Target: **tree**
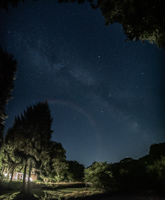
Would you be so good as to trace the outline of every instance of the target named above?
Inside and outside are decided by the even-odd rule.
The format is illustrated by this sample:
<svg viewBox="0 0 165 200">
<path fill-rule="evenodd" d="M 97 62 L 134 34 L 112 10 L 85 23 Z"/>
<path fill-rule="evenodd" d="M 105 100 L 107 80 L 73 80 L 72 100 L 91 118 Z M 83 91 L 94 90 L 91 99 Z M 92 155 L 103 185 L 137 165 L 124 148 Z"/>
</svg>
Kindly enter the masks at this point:
<svg viewBox="0 0 165 200">
<path fill-rule="evenodd" d="M 4 180 L 3 179 L 3 173 L 2 175 L 3 169 L 3 163 L 2 165 L 3 155 L 4 155 L 2 150 L 2 146 L 0 149 L 0 173 L 1 171 L 0 176 L 0 181 Z"/>
<path fill-rule="evenodd" d="M 67 161 L 68 165 L 68 167 L 67 176 L 68 180 L 75 181 L 82 181 L 84 177 L 84 167 L 85 169 L 84 165 L 81 164 L 76 161 Z"/>
<path fill-rule="evenodd" d="M 118 23 L 122 24 L 123 29 L 127 37 L 127 40 L 136 40 L 134 41 L 141 40 L 143 43 L 146 39 L 147 40 L 152 43 L 156 43 L 159 47 L 165 47 L 165 28 L 164 24 L 165 20 L 165 12 L 164 14 L 165 1 L 161 0 L 145 0 L 147 1 L 139 0 L 127 0 L 123 1 L 117 0 L 107 0 L 101 1 L 103 0 L 98 0 L 96 8 L 100 8 L 101 11 L 105 19 L 107 25 L 114 23 Z"/>
<path fill-rule="evenodd" d="M 148 179 L 146 171 L 146 167 L 145 163 L 147 158 L 146 156 L 145 160 L 135 160 L 131 158 L 126 158 L 122 160 L 118 163 L 119 167 L 119 171 L 120 175 L 118 177 L 118 182 L 120 182 L 120 186 L 119 184 L 120 189 L 124 190 L 139 189 L 145 190 L 148 185 Z"/>
<path fill-rule="evenodd" d="M 4 8 L 7 12 L 8 10 L 8 6 L 11 5 L 14 7 L 17 7 L 19 2 L 24 2 L 24 0 L 1 0 L 0 3 L 0 8 Z M 34 0 L 34 1 L 35 1 L 36 0 Z"/>
<path fill-rule="evenodd" d="M 161 158 L 155 160 L 154 163 L 147 166 L 148 171 L 147 171 L 150 177 L 150 179 L 152 183 L 153 189 L 155 189 L 162 190 L 163 192 L 165 185 L 165 156 L 161 156 Z"/>
<path fill-rule="evenodd" d="M 100 189 L 104 191 L 111 191 L 113 187 L 113 176 L 110 167 L 110 165 L 105 162 L 94 162 L 91 166 L 85 169 L 85 181 L 87 182 L 91 182 L 95 188 Z"/>
<path fill-rule="evenodd" d="M 149 161 L 147 167 L 147 172 L 150 179 L 150 181 L 152 184 L 152 188 L 159 189 L 159 190 L 162 189 L 163 191 L 165 184 L 165 143 L 160 143 L 158 144 L 154 144 L 150 146 L 149 157 Z"/>
<path fill-rule="evenodd" d="M 49 180 L 58 181 L 56 182 L 63 181 L 65 178 L 65 174 L 68 167 L 68 165 L 66 161 L 66 157 L 65 154 L 66 152 L 61 143 L 58 143 L 54 141 L 50 141 L 47 148 L 43 151 L 42 150 L 41 157 L 42 157 L 41 159 L 42 163 L 39 171 L 40 173 L 41 178 L 42 178 L 47 181 Z"/>
<path fill-rule="evenodd" d="M 111 168 L 116 185 L 116 188 L 119 190 L 143 190 L 143 191 L 150 190 L 155 190 L 159 189 L 159 191 L 163 190 L 165 183 L 165 148 L 164 143 L 159 143 L 161 144 L 157 144 L 151 145 L 149 155 L 147 155 L 137 160 L 135 160 L 131 158 L 126 158 L 122 160 L 118 163 L 111 164 Z"/>
<path fill-rule="evenodd" d="M 22 160 L 16 152 L 14 148 L 12 143 L 10 142 L 4 145 L 3 143 L 2 149 L 1 147 L 2 153 L 2 163 L 3 167 L 1 172 L 2 172 L 3 175 L 6 174 L 9 176 L 10 173 L 10 181 L 14 180 L 13 179 L 14 170 L 19 167 L 19 171 L 21 170 L 22 166 Z"/>
<path fill-rule="evenodd" d="M 150 42 L 150 43 L 154 43 L 160 47 L 165 47 L 165 25 L 164 27 L 165 19 L 165 11 L 164 13 L 165 1 L 163 0 L 144 0 L 146 1 L 140 0 L 96 0 L 98 1 L 92 0 L 88 0 L 91 4 L 92 8 L 96 9 L 100 9 L 105 19 L 105 24 L 108 25 L 114 23 L 120 23 L 122 26 L 125 33 L 127 37 L 127 40 L 132 40 L 136 41 L 140 40 L 143 42 L 146 40 Z M 77 1 L 79 3 L 83 3 L 86 1 L 84 0 L 59 0 L 59 2 L 73 2 Z"/>
<path fill-rule="evenodd" d="M 61 143 L 57 143 L 52 141 L 51 144 L 51 148 L 49 152 L 50 152 L 51 164 L 52 171 L 55 173 L 55 177 L 54 177 L 57 182 L 62 181 L 65 179 L 65 175 L 67 168 L 68 170 L 68 165 L 67 165 L 65 153 L 66 153 L 65 149 L 62 147 Z"/>
<path fill-rule="evenodd" d="M 163 156 L 165 157 L 165 143 L 158 143 L 160 144 L 155 144 L 151 145 L 149 153 L 150 157 L 153 161 L 160 159 L 161 159 L 162 155 Z"/>
<path fill-rule="evenodd" d="M 144 0 L 146 1 L 140 0 L 122 0 L 124 1 L 118 0 L 87 0 L 91 5 L 95 9 L 99 8 L 104 16 L 106 24 L 107 25 L 114 23 L 118 23 L 122 24 L 123 29 L 127 37 L 127 40 L 132 40 L 136 41 L 140 40 L 143 42 L 146 40 L 152 43 L 154 43 L 160 47 L 165 47 L 165 25 L 164 27 L 165 19 L 165 11 L 164 13 L 165 1 L 163 0 Z M 24 0 L 3 0 L 0 4 L 0 6 L 7 10 L 9 2 L 14 6 L 17 6 L 18 2 Z M 83 3 L 86 1 L 84 0 L 58 0 L 59 3 L 66 2 L 66 3 L 70 2 L 74 2 Z"/>
<path fill-rule="evenodd" d="M 72 2 L 76 2 L 76 1 L 80 4 L 85 2 L 85 0 L 58 0 L 59 3 L 65 2 L 66 3 Z M 96 0 L 86 0 L 91 3 L 95 1 Z"/>
<path fill-rule="evenodd" d="M 27 169 L 29 170 L 28 183 L 28 191 L 30 188 L 30 178 L 32 167 L 34 167 L 38 164 L 39 166 L 41 163 L 41 159 L 42 151 L 47 147 L 49 142 L 51 138 L 51 132 L 52 134 L 51 126 L 52 120 L 47 102 L 42 102 L 44 103 L 39 103 L 33 106 L 29 106 L 20 117 L 18 115 L 15 119 L 13 127 L 10 130 L 7 135 L 5 139 L 5 144 L 9 143 L 12 144 L 11 149 L 12 147 L 12 152 L 16 155 L 21 159 L 24 166 L 23 186 L 22 189 L 23 192 L 26 192 L 25 183 L 25 178 L 27 173 Z M 11 133 L 13 134 L 8 134 Z"/>
<path fill-rule="evenodd" d="M 17 68 L 17 64 L 16 60 L 13 59 L 13 55 L 10 54 L 5 51 L 4 52 L 0 46 L 0 147 L 1 147 L 3 139 L 3 133 L 5 118 L 7 117 L 5 111 L 5 107 L 9 100 L 12 96 L 11 93 L 14 87 L 13 82 L 14 79 L 15 81 L 15 73 Z"/>
</svg>

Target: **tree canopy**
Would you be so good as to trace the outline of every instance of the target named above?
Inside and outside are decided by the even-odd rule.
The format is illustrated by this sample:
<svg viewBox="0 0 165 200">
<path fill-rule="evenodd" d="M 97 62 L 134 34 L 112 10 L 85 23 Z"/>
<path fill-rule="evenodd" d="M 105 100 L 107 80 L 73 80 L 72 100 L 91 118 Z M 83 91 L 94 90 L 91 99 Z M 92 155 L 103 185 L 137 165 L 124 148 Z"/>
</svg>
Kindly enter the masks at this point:
<svg viewBox="0 0 165 200">
<path fill-rule="evenodd" d="M 84 165 L 81 164 L 76 161 L 67 161 L 68 165 L 67 175 L 67 179 L 73 181 L 82 181 L 84 177 L 84 167 L 85 169 Z"/>
<path fill-rule="evenodd" d="M 16 164 L 20 164 L 25 167 L 24 168 L 23 191 L 25 191 L 25 180 L 27 168 L 29 169 L 29 178 L 28 183 L 30 182 L 30 178 L 32 167 L 35 167 L 37 165 L 41 165 L 42 161 L 42 152 L 46 150 L 49 145 L 49 144 L 51 137 L 52 130 L 51 129 L 52 118 L 51 117 L 49 108 L 47 102 L 42 102 L 30 107 L 29 105 L 22 115 L 20 116 L 15 117 L 15 119 L 13 127 L 8 130 L 5 140 L 4 148 L 6 152 L 7 157 L 6 158 L 6 162 L 11 163 L 12 160 L 12 167 L 11 167 L 14 171 Z"/>
<path fill-rule="evenodd" d="M 65 153 L 66 153 L 65 149 L 63 148 L 61 143 L 58 143 L 54 141 L 50 141 L 48 146 L 42 151 L 41 156 L 42 163 L 41 164 L 39 172 L 40 173 L 40 177 L 44 179 L 46 181 L 58 181 L 56 182 L 64 181 L 65 177 L 66 170 L 68 169 L 68 165 L 67 165 Z"/>
<path fill-rule="evenodd" d="M 3 137 L 4 123 L 7 116 L 5 112 L 5 107 L 9 100 L 12 96 L 11 93 L 14 87 L 13 80 L 15 80 L 15 73 L 17 68 L 17 64 L 16 60 L 13 59 L 13 55 L 8 53 L 9 52 L 5 51 L 0 47 L 0 147 L 2 144 Z"/>
<path fill-rule="evenodd" d="M 140 40 L 143 42 L 146 40 L 150 42 L 155 44 L 160 47 L 165 47 L 165 11 L 164 13 L 165 1 L 163 0 L 144 0 L 146 1 L 140 0 L 127 0 L 123 1 L 119 0 L 87 0 L 91 4 L 92 8 L 96 9 L 100 9 L 105 19 L 105 24 L 108 25 L 114 23 L 120 23 L 122 26 L 125 34 L 127 38 L 126 40 L 132 40 L 136 41 Z M 18 2 L 25 1 L 23 0 L 3 0 L 0 2 L 0 6 L 8 10 L 8 4 L 12 4 L 13 6 L 17 6 Z M 66 3 L 73 2 L 84 3 L 85 0 L 58 0 L 59 3 L 65 2 Z"/>
<path fill-rule="evenodd" d="M 89 167 L 84 170 L 85 175 L 85 181 L 94 186 L 95 188 L 106 191 L 131 191 L 138 190 L 145 191 L 149 190 L 160 191 L 164 191 L 165 181 L 165 156 L 164 151 L 165 143 L 161 143 L 159 144 L 154 144 L 150 146 L 150 154 L 136 160 L 129 158 L 124 158 L 119 162 L 111 164 L 104 162 L 95 162 Z"/>
<path fill-rule="evenodd" d="M 132 40 L 136 41 L 140 40 L 143 42 L 146 40 L 150 42 L 150 43 L 154 43 L 158 46 L 161 47 L 165 47 L 165 11 L 164 13 L 165 1 L 163 0 L 144 0 L 146 1 L 140 0 L 96 0 L 98 1 L 92 0 L 88 0 L 88 1 L 94 9 L 100 9 L 105 20 L 105 24 L 108 25 L 114 23 L 120 23 L 122 26 L 125 34 L 127 38 L 126 40 Z M 59 0 L 59 2 L 75 2 L 76 0 Z M 77 2 L 79 3 L 83 3 L 86 1 L 84 0 L 77 0 Z"/>
<path fill-rule="evenodd" d="M 85 181 L 88 182 L 92 182 L 93 186 L 98 189 L 100 189 L 104 191 L 111 191 L 112 187 L 111 187 L 113 182 L 113 178 L 112 173 L 110 167 L 110 165 L 105 162 L 94 162 L 91 166 L 85 169 Z"/>
</svg>

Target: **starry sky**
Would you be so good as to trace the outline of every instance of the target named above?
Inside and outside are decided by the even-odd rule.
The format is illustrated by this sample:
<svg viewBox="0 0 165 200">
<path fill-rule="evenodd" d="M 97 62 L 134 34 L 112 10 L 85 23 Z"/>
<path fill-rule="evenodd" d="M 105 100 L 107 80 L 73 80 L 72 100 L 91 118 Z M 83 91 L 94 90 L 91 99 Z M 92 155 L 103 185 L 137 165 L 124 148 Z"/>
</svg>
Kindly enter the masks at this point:
<svg viewBox="0 0 165 200">
<path fill-rule="evenodd" d="M 17 78 L 14 83 L 15 87 L 12 93 L 13 97 L 5 109 L 8 115 L 5 125 L 5 132 L 13 125 L 14 117 L 21 114 L 26 107 L 47 100 L 51 111 L 51 115 L 53 119 L 52 128 L 53 132 L 52 139 L 58 142 L 61 142 L 66 151 L 67 160 L 75 160 L 84 165 L 89 166 L 95 161 L 106 161 L 109 163 L 117 162 L 124 158 L 129 157 L 137 159 L 148 154 L 150 145 L 156 143 L 165 142 L 165 82 L 164 78 L 165 72 L 165 50 L 147 42 L 143 44 L 140 42 L 125 42 L 126 38 L 120 24 L 113 24 L 109 26 L 105 26 L 104 18 L 99 10 L 92 9 L 88 3 L 80 4 L 75 3 L 65 4 L 59 4 L 54 0 L 39 0 L 35 2 L 29 0 L 19 4 L 17 9 L 10 7 L 8 13 L 4 10 L 0 10 L 0 45 L 9 52 L 13 54 L 18 63 Z"/>
</svg>

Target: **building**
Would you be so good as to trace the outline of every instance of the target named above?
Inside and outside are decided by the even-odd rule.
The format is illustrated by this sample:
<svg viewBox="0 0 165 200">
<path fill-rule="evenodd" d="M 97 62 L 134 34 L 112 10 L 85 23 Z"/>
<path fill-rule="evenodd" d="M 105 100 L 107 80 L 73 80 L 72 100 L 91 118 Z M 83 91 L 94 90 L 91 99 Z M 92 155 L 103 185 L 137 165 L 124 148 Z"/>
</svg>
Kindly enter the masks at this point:
<svg viewBox="0 0 165 200">
<path fill-rule="evenodd" d="M 20 172 L 14 172 L 12 180 L 15 181 L 22 181 L 23 180 L 23 176 L 24 174 Z M 38 179 L 38 175 L 36 174 L 35 169 L 32 169 L 30 180 L 32 181 L 36 181 Z M 26 182 L 28 180 L 28 176 L 26 173 Z M 9 180 L 11 176 L 11 175 L 10 173 L 9 176 Z M 7 177 L 7 174 L 6 175 Z"/>
</svg>

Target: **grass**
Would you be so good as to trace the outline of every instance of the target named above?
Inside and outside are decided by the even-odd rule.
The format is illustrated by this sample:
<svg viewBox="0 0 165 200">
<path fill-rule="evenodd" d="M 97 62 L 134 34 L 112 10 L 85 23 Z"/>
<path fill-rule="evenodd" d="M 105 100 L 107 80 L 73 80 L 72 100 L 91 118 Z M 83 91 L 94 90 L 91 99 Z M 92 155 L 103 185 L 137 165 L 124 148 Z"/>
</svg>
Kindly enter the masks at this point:
<svg viewBox="0 0 165 200">
<path fill-rule="evenodd" d="M 33 190 L 33 192 L 34 196 L 38 198 L 43 200 L 48 199 L 62 199 L 60 198 L 68 199 L 72 197 L 76 198 L 79 197 L 89 196 L 95 194 L 99 193 L 101 192 L 97 191 L 93 188 L 88 188 L 88 190 L 85 190 L 85 186 L 84 188 L 82 184 L 69 184 L 65 185 L 59 185 L 55 187 L 54 186 L 50 186 L 45 189 Z"/>
<path fill-rule="evenodd" d="M 54 199 L 65 199 L 82 197 L 86 196 L 90 196 L 95 194 L 99 194 L 100 192 L 91 187 L 88 188 L 88 190 L 85 190 L 85 185 L 81 183 L 69 184 L 42 184 L 44 183 L 40 184 L 33 183 L 32 186 L 32 192 L 33 196 L 37 199 L 43 200 Z M 22 183 L 14 182 L 12 183 L 5 183 L 1 184 L 2 188 L 0 194 L 0 199 L 7 200 L 7 199 L 11 200 L 18 199 L 25 199 L 25 197 L 23 198 L 20 193 L 20 191 Z"/>
<path fill-rule="evenodd" d="M 89 186 L 87 191 L 85 188 L 84 184 L 80 183 L 64 184 L 42 184 L 32 183 L 32 194 L 26 195 L 22 193 L 20 193 L 20 188 L 21 190 L 22 183 L 20 182 L 6 183 L 6 182 L 0 185 L 3 187 L 0 190 L 0 200 L 53 200 L 70 200 L 70 198 L 77 199 L 81 198 L 82 197 L 87 197 L 84 199 L 97 200 L 122 200 L 154 200 L 165 200 L 165 196 L 164 194 L 160 195 L 152 193 L 148 193 L 134 192 L 130 193 L 126 192 L 120 193 L 121 192 L 108 194 L 107 195 L 100 192 Z"/>
</svg>

